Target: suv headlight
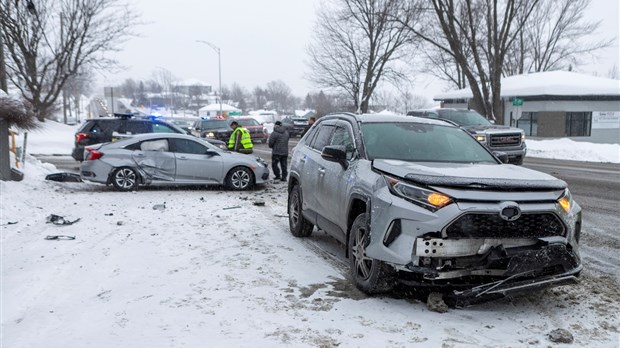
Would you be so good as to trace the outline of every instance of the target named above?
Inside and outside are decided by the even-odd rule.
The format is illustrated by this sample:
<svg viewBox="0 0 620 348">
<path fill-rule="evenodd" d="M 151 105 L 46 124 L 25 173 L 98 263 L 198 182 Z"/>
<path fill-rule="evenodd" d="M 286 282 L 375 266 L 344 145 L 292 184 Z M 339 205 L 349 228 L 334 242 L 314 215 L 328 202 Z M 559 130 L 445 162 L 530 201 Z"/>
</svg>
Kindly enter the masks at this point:
<svg viewBox="0 0 620 348">
<path fill-rule="evenodd" d="M 435 211 L 444 207 L 454 202 L 452 198 L 442 193 L 419 187 L 389 176 L 384 175 L 386 182 L 391 193 L 405 199 L 410 202 L 429 210 Z"/>
<path fill-rule="evenodd" d="M 213 138 L 215 137 L 215 133 L 213 132 L 209 132 L 205 135 L 208 137 Z"/>
<path fill-rule="evenodd" d="M 486 136 L 484 135 L 475 135 L 475 139 L 480 142 L 486 142 Z"/>
<path fill-rule="evenodd" d="M 569 190 L 565 189 L 564 193 L 562 195 L 557 201 L 559 205 L 565 213 L 569 213 L 571 208 L 572 202 L 572 196 Z"/>
</svg>

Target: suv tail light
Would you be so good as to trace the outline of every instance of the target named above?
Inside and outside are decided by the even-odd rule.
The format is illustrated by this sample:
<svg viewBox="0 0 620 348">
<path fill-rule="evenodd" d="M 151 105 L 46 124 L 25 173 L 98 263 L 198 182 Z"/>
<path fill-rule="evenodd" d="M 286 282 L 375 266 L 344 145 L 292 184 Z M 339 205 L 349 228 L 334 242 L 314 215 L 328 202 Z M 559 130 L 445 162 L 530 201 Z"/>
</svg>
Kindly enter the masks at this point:
<svg viewBox="0 0 620 348">
<path fill-rule="evenodd" d="M 104 155 L 102 152 L 90 148 L 86 148 L 87 153 L 88 152 L 85 158 L 85 160 L 96 160 L 100 158 Z"/>
<path fill-rule="evenodd" d="M 80 141 L 89 137 L 90 136 L 86 133 L 76 133 L 75 138 L 76 136 L 76 143 L 80 143 Z"/>
</svg>

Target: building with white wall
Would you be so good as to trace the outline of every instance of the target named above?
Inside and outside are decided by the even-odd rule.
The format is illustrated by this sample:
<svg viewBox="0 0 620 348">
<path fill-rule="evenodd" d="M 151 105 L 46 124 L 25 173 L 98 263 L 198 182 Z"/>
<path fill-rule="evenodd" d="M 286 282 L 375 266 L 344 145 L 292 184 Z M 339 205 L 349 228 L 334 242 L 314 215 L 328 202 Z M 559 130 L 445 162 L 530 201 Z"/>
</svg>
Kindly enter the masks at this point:
<svg viewBox="0 0 620 348">
<path fill-rule="evenodd" d="M 563 71 L 551 71 L 513 76 L 502 79 L 502 89 L 501 96 L 503 107 L 503 123 L 523 129 L 529 137 L 554 138 L 566 137 L 578 141 L 585 141 L 599 143 L 620 143 L 620 80 L 616 80 Z M 473 95 L 468 88 L 445 93 L 435 96 L 434 100 L 442 102 L 444 107 L 467 108 Z"/>
</svg>

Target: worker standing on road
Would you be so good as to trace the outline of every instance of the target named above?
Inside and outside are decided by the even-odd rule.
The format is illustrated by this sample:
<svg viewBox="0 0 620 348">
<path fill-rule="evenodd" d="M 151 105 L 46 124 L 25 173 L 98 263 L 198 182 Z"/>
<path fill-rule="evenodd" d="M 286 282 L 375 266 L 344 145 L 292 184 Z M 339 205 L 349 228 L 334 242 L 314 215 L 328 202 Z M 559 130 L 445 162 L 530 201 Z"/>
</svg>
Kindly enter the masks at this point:
<svg viewBox="0 0 620 348">
<path fill-rule="evenodd" d="M 234 151 L 246 154 L 250 154 L 253 153 L 253 146 L 250 134 L 248 130 L 240 126 L 237 121 L 233 121 L 230 125 L 233 130 L 228 143 L 228 148 L 230 151 Z"/>
<path fill-rule="evenodd" d="M 315 122 L 316 121 L 316 117 L 313 116 L 308 119 L 308 123 L 301 135 L 302 138 L 308 131 Z"/>
<path fill-rule="evenodd" d="M 287 169 L 288 150 L 289 134 L 283 126 L 281 121 L 275 121 L 274 129 L 269 138 L 268 145 L 272 150 L 272 169 L 275 176 L 275 180 L 280 180 L 285 182 L 288 174 Z"/>
</svg>

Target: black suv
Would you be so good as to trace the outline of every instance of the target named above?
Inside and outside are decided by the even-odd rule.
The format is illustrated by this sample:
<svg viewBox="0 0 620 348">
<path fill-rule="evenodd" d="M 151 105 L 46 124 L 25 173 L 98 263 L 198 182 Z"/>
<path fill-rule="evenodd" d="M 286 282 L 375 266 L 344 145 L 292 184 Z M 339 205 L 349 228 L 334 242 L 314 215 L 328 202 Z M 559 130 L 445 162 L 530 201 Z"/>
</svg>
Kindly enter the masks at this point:
<svg viewBox="0 0 620 348">
<path fill-rule="evenodd" d="M 187 134 L 182 129 L 166 122 L 153 118 L 136 118 L 129 114 L 115 114 L 115 117 L 103 117 L 87 120 L 79 129 L 75 135 L 75 144 L 72 152 L 72 156 L 76 161 L 84 161 L 84 148 L 89 145 L 109 142 L 113 141 L 116 133 L 118 137 L 130 136 L 130 135 L 146 133 L 174 133 Z"/>
<path fill-rule="evenodd" d="M 527 151 L 524 139 L 525 135 L 522 129 L 501 125 L 497 125 L 491 122 L 474 110 L 449 108 L 439 108 L 435 109 L 409 111 L 406 115 L 446 120 L 457 125 L 471 133 L 474 138 L 491 150 L 495 152 L 504 152 L 508 157 L 508 163 L 519 165 L 522 164 Z"/>
<path fill-rule="evenodd" d="M 552 176 L 523 167 L 503 164 L 491 151 L 462 128 L 445 121 L 399 115 L 369 115 L 335 114 L 320 118 L 295 147 L 291 160 L 288 185 L 288 211 L 291 234 L 298 237 L 309 237 L 315 227 L 330 234 L 343 244 L 348 255 L 352 280 L 359 289 L 368 293 L 387 291 L 398 281 L 414 286 L 438 288 L 462 304 L 487 296 L 494 298 L 561 284 L 575 283 L 582 267 L 578 249 L 581 223 L 581 208 L 572 198 L 565 182 Z"/>
<path fill-rule="evenodd" d="M 228 143 L 229 138 L 233 131 L 229 124 L 229 121 L 225 119 L 215 118 L 205 118 L 203 119 L 196 120 L 192 128 L 191 133 L 193 136 L 209 139 L 217 139 Z"/>
</svg>

